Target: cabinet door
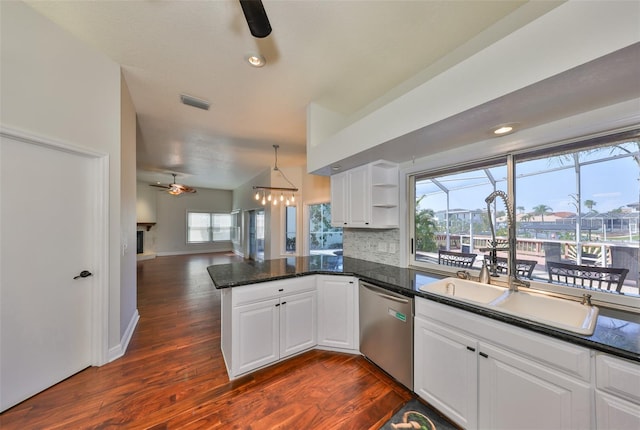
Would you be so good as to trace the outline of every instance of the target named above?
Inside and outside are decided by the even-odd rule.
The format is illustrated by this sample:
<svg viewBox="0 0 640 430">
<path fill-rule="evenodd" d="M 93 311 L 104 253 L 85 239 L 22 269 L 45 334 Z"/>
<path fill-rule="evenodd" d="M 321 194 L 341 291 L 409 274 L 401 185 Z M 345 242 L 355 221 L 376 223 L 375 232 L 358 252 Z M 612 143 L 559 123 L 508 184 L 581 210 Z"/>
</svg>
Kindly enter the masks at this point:
<svg viewBox="0 0 640 430">
<path fill-rule="evenodd" d="M 318 307 L 319 311 L 318 328 L 318 345 L 328 347 L 352 350 L 357 349 L 357 329 L 356 325 L 357 317 L 357 307 L 356 303 L 357 291 L 357 282 L 352 278 L 324 276 L 319 278 L 318 293 Z"/>
<path fill-rule="evenodd" d="M 317 343 L 316 337 L 317 329 L 317 314 L 316 291 L 282 297 L 280 304 L 280 358 L 282 358 L 314 347 Z"/>
<path fill-rule="evenodd" d="M 347 172 L 348 178 L 348 188 L 349 190 L 347 203 L 349 207 L 348 217 L 347 222 L 349 226 L 356 227 L 364 227 L 370 225 L 371 211 L 371 205 L 370 200 L 371 188 L 368 166 L 352 169 Z"/>
<path fill-rule="evenodd" d="M 477 427 L 477 341 L 456 331 L 435 324 L 420 318 L 415 318 L 414 341 L 415 366 L 414 379 L 414 391 L 422 398 L 435 407 L 455 422 L 464 428 L 471 429 Z"/>
<path fill-rule="evenodd" d="M 279 360 L 279 300 L 274 299 L 252 304 L 236 307 L 233 311 L 233 329 L 232 342 L 233 346 L 232 369 L 233 376 L 239 375 Z"/>
<path fill-rule="evenodd" d="M 552 429 L 582 429 L 591 428 L 590 385 L 549 369 L 535 362 L 489 345 L 479 344 L 479 427 L 495 429 L 519 429 L 523 428 Z"/>
<path fill-rule="evenodd" d="M 331 225 L 337 227 L 342 227 L 346 225 L 348 217 L 347 209 L 348 179 L 346 171 L 345 173 L 336 174 L 331 177 Z"/>
<path fill-rule="evenodd" d="M 617 397 L 596 390 L 596 429 L 636 430 L 640 428 L 640 406 Z"/>
</svg>

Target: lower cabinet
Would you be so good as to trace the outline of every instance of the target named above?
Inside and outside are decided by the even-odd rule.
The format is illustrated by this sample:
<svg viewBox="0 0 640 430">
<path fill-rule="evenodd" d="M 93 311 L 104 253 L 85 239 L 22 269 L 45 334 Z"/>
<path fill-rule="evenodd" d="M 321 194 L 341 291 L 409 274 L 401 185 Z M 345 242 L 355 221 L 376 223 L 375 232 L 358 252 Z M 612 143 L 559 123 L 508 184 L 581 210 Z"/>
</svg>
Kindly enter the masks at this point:
<svg viewBox="0 0 640 430">
<path fill-rule="evenodd" d="M 312 275 L 225 289 L 221 290 L 221 346 L 228 373 L 232 379 L 273 363 L 290 356 L 315 347 L 358 354 L 359 343 L 358 334 L 358 278 L 346 276 Z"/>
<path fill-rule="evenodd" d="M 239 375 L 269 364 L 299 352 L 312 348 L 316 345 L 316 291 L 311 291 L 264 301 L 258 303 L 239 306 L 233 311 L 233 325 L 238 328 L 233 344 L 234 349 L 233 353 L 234 361 L 232 371 L 234 375 Z"/>
<path fill-rule="evenodd" d="M 596 382 L 595 399 L 597 428 L 602 429 L 636 430 L 640 428 L 640 365 L 629 361 L 599 353 L 596 357 Z"/>
<path fill-rule="evenodd" d="M 414 389 L 417 394 L 465 429 L 532 429 L 587 429 L 592 427 L 591 389 L 589 368 L 590 351 L 550 339 L 543 339 L 540 335 L 481 317 L 458 309 L 417 298 L 414 338 L 415 367 Z M 568 368 L 567 372 L 562 371 L 563 366 Z M 552 364 L 557 361 L 558 369 Z"/>
<path fill-rule="evenodd" d="M 458 332 L 418 317 L 414 321 L 414 350 L 415 358 L 414 381 L 414 389 L 417 394 L 462 427 L 470 429 L 477 427 L 477 341 Z"/>
<path fill-rule="evenodd" d="M 358 282 L 357 278 L 341 276 L 317 275 L 318 299 L 318 346 L 326 349 L 339 350 L 357 351 L 359 347 L 358 342 L 358 334 L 359 330 L 358 323 Z"/>
<path fill-rule="evenodd" d="M 230 377 L 234 378 L 292 355 L 315 347 L 317 343 L 317 295 L 315 279 L 311 276 L 292 279 L 275 281 L 223 290 L 221 294 L 222 309 L 221 334 L 221 346 Z"/>
<path fill-rule="evenodd" d="M 511 353 L 505 350 L 481 343 L 478 351 L 478 365 L 479 381 L 478 387 L 479 413 L 478 427 L 485 429 L 514 429 L 527 428 L 550 429 L 586 429 L 591 428 L 590 385 L 542 366 L 534 361 Z"/>
<path fill-rule="evenodd" d="M 252 304 L 239 306 L 233 310 L 233 327 L 238 330 L 233 340 L 233 357 L 231 373 L 237 375 L 245 373 L 276 361 L 279 359 L 280 318 L 279 299 L 274 299 Z"/>
</svg>

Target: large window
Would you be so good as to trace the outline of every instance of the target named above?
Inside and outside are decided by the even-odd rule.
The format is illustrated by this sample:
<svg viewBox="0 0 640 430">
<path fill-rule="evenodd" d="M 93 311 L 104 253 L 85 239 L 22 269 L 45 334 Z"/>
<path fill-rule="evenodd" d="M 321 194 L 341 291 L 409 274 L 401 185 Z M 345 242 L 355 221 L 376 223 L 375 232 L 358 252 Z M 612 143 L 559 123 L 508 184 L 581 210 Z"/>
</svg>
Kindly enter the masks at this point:
<svg viewBox="0 0 640 430">
<path fill-rule="evenodd" d="M 202 243 L 222 241 L 231 241 L 233 218 L 231 214 L 208 213 L 198 212 L 187 212 L 187 243 Z"/>
<path fill-rule="evenodd" d="M 548 267 L 557 263 L 600 268 L 628 268 L 628 273 L 617 293 L 639 296 L 639 261 L 640 235 L 639 231 L 640 201 L 640 141 L 635 133 L 626 133 L 533 152 L 523 153 L 466 167 L 454 167 L 434 173 L 425 172 L 411 177 L 414 200 L 410 249 L 413 265 L 438 264 L 438 251 L 476 254 L 474 268 L 480 268 L 492 238 L 491 226 L 500 245 L 506 244 L 508 237 L 508 218 L 505 205 L 498 197 L 487 210 L 485 198 L 496 190 L 506 191 L 515 189 L 513 215 L 517 241 L 517 260 L 527 262 L 534 270 L 528 275 L 531 279 L 548 282 Z M 507 250 L 501 250 L 497 256 L 504 260 L 507 256 Z M 514 175 L 507 175 L 511 165 Z M 509 184 L 508 176 L 513 178 L 513 183 Z"/>
<path fill-rule="evenodd" d="M 438 251 L 442 250 L 469 253 L 475 253 L 487 247 L 487 239 L 491 238 L 489 219 L 484 198 L 496 190 L 506 191 L 506 165 L 502 159 L 460 172 L 419 176 L 415 177 L 415 209 L 414 234 L 415 260 L 438 263 Z M 493 217 L 505 217 L 504 207 L 497 212 L 492 210 Z M 479 259 L 476 264 L 481 264 Z"/>
<path fill-rule="evenodd" d="M 331 227 L 331 208 L 330 203 L 324 203 L 309 206 L 309 249 L 311 255 L 323 254 L 342 255 L 342 227 Z"/>
</svg>

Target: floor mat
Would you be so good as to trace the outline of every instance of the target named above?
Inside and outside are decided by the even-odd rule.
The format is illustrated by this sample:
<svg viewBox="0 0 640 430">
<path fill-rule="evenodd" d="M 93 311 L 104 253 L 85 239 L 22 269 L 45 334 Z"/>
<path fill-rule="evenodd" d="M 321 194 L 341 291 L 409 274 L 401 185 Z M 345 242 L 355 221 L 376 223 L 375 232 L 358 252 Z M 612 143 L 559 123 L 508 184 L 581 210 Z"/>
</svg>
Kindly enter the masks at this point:
<svg viewBox="0 0 640 430">
<path fill-rule="evenodd" d="M 412 399 L 405 404 L 380 430 L 409 429 L 432 430 L 459 430 L 455 426 L 443 419 L 436 411 L 422 403 L 416 399 Z"/>
</svg>

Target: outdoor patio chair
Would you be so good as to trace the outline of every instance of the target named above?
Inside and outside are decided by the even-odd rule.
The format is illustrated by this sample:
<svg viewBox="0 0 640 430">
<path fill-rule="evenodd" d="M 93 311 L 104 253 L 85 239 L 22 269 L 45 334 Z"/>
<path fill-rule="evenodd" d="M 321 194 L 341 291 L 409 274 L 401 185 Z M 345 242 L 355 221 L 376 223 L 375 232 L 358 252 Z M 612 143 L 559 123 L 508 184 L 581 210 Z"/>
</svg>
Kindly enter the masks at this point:
<svg viewBox="0 0 640 430">
<path fill-rule="evenodd" d="M 532 279 L 532 275 L 534 268 L 539 263 L 535 260 L 516 259 L 516 269 L 518 277 Z M 496 269 L 498 273 L 507 274 L 508 270 L 508 259 L 505 257 L 497 257 L 497 265 Z M 489 265 L 490 262 L 490 255 L 485 255 L 484 258 Z"/>
<path fill-rule="evenodd" d="M 628 269 L 624 268 L 611 268 L 581 265 L 553 262 L 546 262 L 550 282 L 554 281 L 583 287 L 596 288 L 619 292 L 628 273 Z"/>
<path fill-rule="evenodd" d="M 467 253 L 439 250 L 438 253 L 438 263 L 442 265 L 454 266 L 459 267 L 468 268 L 472 267 L 476 257 L 478 255 L 474 253 Z"/>
</svg>

